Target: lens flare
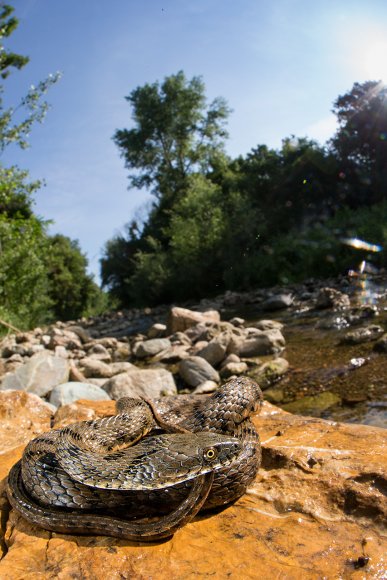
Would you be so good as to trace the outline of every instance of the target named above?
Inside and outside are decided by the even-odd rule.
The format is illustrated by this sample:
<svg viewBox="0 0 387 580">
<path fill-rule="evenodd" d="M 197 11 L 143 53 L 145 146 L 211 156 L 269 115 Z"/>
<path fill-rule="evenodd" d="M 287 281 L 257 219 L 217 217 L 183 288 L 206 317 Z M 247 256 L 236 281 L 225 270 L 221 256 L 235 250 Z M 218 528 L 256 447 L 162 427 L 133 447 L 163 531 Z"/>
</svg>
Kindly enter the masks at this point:
<svg viewBox="0 0 387 580">
<path fill-rule="evenodd" d="M 355 237 L 351 237 L 353 238 L 342 238 L 342 243 L 343 243 L 354 248 L 371 252 L 378 252 L 382 251 L 382 246 L 375 244 L 373 244 Z"/>
</svg>

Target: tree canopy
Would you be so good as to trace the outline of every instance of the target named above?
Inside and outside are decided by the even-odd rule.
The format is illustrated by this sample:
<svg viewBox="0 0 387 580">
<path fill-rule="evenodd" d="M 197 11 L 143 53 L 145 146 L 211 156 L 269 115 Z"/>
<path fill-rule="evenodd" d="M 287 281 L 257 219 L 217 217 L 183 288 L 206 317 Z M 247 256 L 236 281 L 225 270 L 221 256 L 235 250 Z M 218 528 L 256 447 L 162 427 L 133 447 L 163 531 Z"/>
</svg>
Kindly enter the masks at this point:
<svg viewBox="0 0 387 580">
<path fill-rule="evenodd" d="M 209 170 L 223 151 L 223 141 L 228 136 L 224 126 L 230 111 L 223 98 L 217 98 L 207 106 L 204 84 L 200 77 L 194 77 L 189 81 L 182 71 L 165 78 L 162 83 L 147 84 L 132 91 L 126 99 L 131 106 L 134 128 L 117 130 L 114 139 L 120 150 L 126 166 L 130 171 L 130 182 L 133 187 L 148 187 L 159 200 L 175 196 L 185 187 L 187 177 L 191 174 L 197 172 L 205 173 Z"/>
<path fill-rule="evenodd" d="M 197 298 L 229 289 L 243 289 L 301 279 L 312 276 L 328 276 L 356 266 L 357 253 L 340 243 L 343 237 L 367 234 L 374 243 L 385 245 L 387 233 L 380 220 L 385 215 L 387 123 L 386 87 L 378 82 L 356 83 L 352 90 L 335 100 L 334 109 L 338 119 L 338 131 L 331 141 L 323 146 L 310 139 L 292 136 L 284 139 L 280 149 L 271 149 L 261 143 L 245 156 L 230 159 L 224 154 L 225 123 L 229 110 L 225 102 L 218 98 L 207 108 L 203 81 L 196 76 L 190 81 L 180 72 L 159 82 L 134 89 L 127 99 L 132 106 L 134 127 L 116 132 L 114 137 L 129 170 L 130 186 L 151 188 L 157 199 L 142 227 L 130 223 L 124 233 L 107 242 L 101 262 L 103 282 L 123 305 L 152 303 Z M 368 204 L 375 204 L 375 212 L 362 209 Z"/>
<path fill-rule="evenodd" d="M 332 146 L 340 161 L 343 184 L 347 184 L 346 190 L 348 201 L 352 206 L 360 203 L 373 203 L 387 199 L 387 87 L 380 82 L 370 81 L 363 83 L 355 83 L 349 92 L 337 98 L 334 104 L 334 111 L 337 116 L 339 128 L 335 136 L 332 140 Z"/>
</svg>

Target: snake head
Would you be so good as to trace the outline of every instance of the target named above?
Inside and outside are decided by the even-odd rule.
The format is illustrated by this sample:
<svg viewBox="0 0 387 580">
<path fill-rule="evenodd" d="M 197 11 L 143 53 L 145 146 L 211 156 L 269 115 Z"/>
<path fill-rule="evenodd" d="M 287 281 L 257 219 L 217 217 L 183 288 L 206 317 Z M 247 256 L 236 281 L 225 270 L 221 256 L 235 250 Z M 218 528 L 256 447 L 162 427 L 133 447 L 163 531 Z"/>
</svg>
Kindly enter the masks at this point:
<svg viewBox="0 0 387 580">
<path fill-rule="evenodd" d="M 209 446 L 203 447 L 202 457 L 204 466 L 211 467 L 212 470 L 216 470 L 228 465 L 237 459 L 242 450 L 242 444 L 239 439 L 213 433 L 200 433 L 196 434 L 200 439 L 200 435 L 210 435 L 216 437 L 211 437 L 213 440 Z M 218 436 L 221 440 L 217 441 Z"/>
</svg>

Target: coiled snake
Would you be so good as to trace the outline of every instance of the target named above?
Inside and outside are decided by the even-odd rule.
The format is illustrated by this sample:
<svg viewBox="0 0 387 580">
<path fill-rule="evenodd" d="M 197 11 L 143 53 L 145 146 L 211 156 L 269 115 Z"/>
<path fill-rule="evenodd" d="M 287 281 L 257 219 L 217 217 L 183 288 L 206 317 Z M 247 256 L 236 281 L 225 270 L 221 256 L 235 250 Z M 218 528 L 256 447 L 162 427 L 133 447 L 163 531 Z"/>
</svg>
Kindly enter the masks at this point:
<svg viewBox="0 0 387 580">
<path fill-rule="evenodd" d="M 65 533 L 108 535 L 131 540 L 152 541 L 168 537 L 192 519 L 199 510 L 229 504 L 242 495 L 255 476 L 261 460 L 259 439 L 250 417 L 259 411 L 263 395 L 255 381 L 244 377 L 231 380 L 210 396 L 179 395 L 149 401 L 125 398 L 117 402 L 117 416 L 78 423 L 40 435 L 28 444 L 21 460 L 12 467 L 8 479 L 7 493 L 11 505 L 29 521 L 48 530 Z"/>
</svg>

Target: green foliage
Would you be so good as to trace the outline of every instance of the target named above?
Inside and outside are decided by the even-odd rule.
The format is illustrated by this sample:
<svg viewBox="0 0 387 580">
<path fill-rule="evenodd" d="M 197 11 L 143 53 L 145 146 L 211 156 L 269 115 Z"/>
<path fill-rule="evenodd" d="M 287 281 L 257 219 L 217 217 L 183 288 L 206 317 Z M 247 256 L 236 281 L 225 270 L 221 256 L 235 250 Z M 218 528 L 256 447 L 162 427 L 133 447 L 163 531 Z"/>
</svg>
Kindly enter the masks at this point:
<svg viewBox="0 0 387 580">
<path fill-rule="evenodd" d="M 45 259 L 48 283 L 47 294 L 52 304 L 51 310 L 54 317 L 60 320 L 68 320 L 81 317 L 85 314 L 98 310 L 101 299 L 99 289 L 90 275 L 86 274 L 87 259 L 80 249 L 78 242 L 60 234 L 57 234 L 48 238 L 47 243 L 47 251 Z"/>
<path fill-rule="evenodd" d="M 206 172 L 222 151 L 223 141 L 227 134 L 224 127 L 229 111 L 224 100 L 220 98 L 216 99 L 207 107 L 204 91 L 205 87 L 200 77 L 193 77 L 189 82 L 182 71 L 176 74 L 165 78 L 162 83 L 147 84 L 132 91 L 126 99 L 132 107 L 134 125 L 132 129 L 117 130 L 114 139 L 124 157 L 126 166 L 130 171 L 130 183 L 135 187 L 150 187 L 157 198 L 172 196 L 174 200 L 181 189 L 185 188 L 187 176 L 198 171 Z"/>
<path fill-rule="evenodd" d="M 358 204 L 372 204 L 387 198 L 387 87 L 380 82 L 370 81 L 363 83 L 355 83 L 351 91 L 340 97 L 334 102 L 334 111 L 338 117 L 339 128 L 331 143 L 333 149 L 339 159 L 341 167 L 342 185 L 343 194 L 350 205 L 355 208 Z"/>
<path fill-rule="evenodd" d="M 260 144 L 244 157 L 229 161 L 223 152 L 224 131 L 222 125 L 228 113 L 225 103 L 218 100 L 206 110 L 203 82 L 196 77 L 189 82 L 181 72 L 158 83 L 137 88 L 127 99 L 133 108 L 134 129 L 116 132 L 115 138 L 130 172 L 131 185 L 151 187 L 157 199 L 142 228 L 129 227 L 125 233 L 108 242 L 102 262 L 103 281 L 123 304 L 164 302 L 212 295 L 227 289 L 236 290 L 296 281 L 313 276 L 326 277 L 357 268 L 361 260 L 367 259 L 378 266 L 386 266 L 386 250 L 373 256 L 348 246 L 343 240 L 354 236 L 386 247 L 386 206 L 383 202 L 387 192 L 387 87 L 375 82 L 356 83 L 350 92 L 335 101 L 334 110 L 338 118 L 339 128 L 334 138 L 324 147 L 310 139 L 291 137 L 284 140 L 279 151 Z"/>
<path fill-rule="evenodd" d="M 5 168 L 0 165 L 0 317 L 18 328 L 25 329 L 40 323 L 48 322 L 54 317 L 63 319 L 76 318 L 84 314 L 98 313 L 108 305 L 106 298 L 86 272 L 87 262 L 77 243 L 59 235 L 51 237 L 47 235 L 47 223 L 40 219 L 33 211 L 33 195 L 40 186 L 40 182 L 28 182 L 28 173 L 15 167 Z M 27 146 L 27 138 L 33 123 L 42 121 L 49 107 L 43 97 L 51 85 L 58 81 L 59 75 L 50 75 L 47 79 L 32 87 L 16 106 L 5 107 L 3 97 L 4 85 L 0 86 L 0 151 L 13 142 L 23 148 Z M 18 20 L 12 16 L 13 7 L 0 2 L 0 77 L 4 82 L 13 69 L 20 69 L 28 62 L 28 58 L 9 51 L 4 46 L 3 41 L 17 28 Z"/>
<path fill-rule="evenodd" d="M 27 173 L 14 168 L 4 170 L 0 165 L 0 293 L 1 317 L 13 319 L 15 325 L 25 328 L 33 325 L 45 318 L 45 314 L 51 303 L 45 291 L 47 282 L 44 258 L 47 248 L 46 223 L 41 220 L 34 215 L 31 208 L 32 204 L 31 195 L 39 187 L 39 183 L 26 183 Z"/>
<path fill-rule="evenodd" d="M 36 86 L 31 86 L 26 95 L 21 98 L 18 103 L 6 108 L 3 97 L 4 86 L 0 84 L 0 152 L 13 142 L 23 148 L 28 147 L 28 137 L 32 127 L 37 122 L 42 122 L 48 109 L 48 103 L 44 101 L 44 96 L 50 87 L 59 80 L 61 74 L 57 73 L 48 77 L 44 81 L 40 81 Z M 4 45 L 4 40 L 17 28 L 18 20 L 12 16 L 14 10 L 11 6 L 0 2 L 0 75 L 3 81 L 9 76 L 13 69 L 21 70 L 28 62 L 30 58 L 8 51 Z"/>
</svg>

